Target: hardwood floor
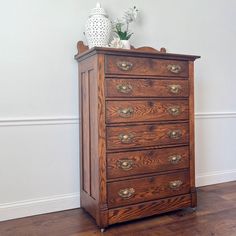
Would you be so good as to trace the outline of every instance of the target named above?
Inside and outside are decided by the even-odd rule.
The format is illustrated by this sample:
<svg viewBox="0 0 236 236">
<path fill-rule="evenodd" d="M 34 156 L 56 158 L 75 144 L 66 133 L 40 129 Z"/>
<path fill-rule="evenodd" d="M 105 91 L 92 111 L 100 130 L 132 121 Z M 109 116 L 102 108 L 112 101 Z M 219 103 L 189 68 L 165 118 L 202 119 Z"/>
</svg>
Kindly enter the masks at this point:
<svg viewBox="0 0 236 236">
<path fill-rule="evenodd" d="M 111 226 L 102 234 L 90 216 L 81 209 L 70 210 L 61 212 L 42 215 L 7 221 L 0 223 L 0 236 L 97 236 L 95 235 L 114 236 L 236 236 L 236 181 L 221 184 L 202 187 L 198 189 L 198 207 L 196 213 L 190 209 L 182 210 L 170 213 L 122 224 Z"/>
</svg>

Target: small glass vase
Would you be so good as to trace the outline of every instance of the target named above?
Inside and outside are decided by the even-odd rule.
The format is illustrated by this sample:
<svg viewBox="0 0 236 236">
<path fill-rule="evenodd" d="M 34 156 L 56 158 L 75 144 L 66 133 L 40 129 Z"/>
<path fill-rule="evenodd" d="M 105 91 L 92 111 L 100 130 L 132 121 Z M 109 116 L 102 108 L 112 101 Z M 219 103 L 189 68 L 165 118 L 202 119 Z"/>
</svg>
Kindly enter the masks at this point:
<svg viewBox="0 0 236 236">
<path fill-rule="evenodd" d="M 121 40 L 121 41 L 123 45 L 123 47 L 121 48 L 126 49 L 130 49 L 131 47 L 129 40 Z"/>
</svg>

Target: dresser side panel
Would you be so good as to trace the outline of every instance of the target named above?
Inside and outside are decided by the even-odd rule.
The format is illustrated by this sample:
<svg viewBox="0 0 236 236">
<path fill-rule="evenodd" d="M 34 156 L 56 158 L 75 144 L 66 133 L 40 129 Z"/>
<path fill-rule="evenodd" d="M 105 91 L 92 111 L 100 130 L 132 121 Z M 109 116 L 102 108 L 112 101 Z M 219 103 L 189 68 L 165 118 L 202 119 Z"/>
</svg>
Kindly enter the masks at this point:
<svg viewBox="0 0 236 236">
<path fill-rule="evenodd" d="M 81 158 L 80 156 L 81 164 L 81 206 L 87 211 L 94 217 L 96 218 L 97 214 L 99 194 L 99 181 L 98 150 L 98 135 L 97 112 L 97 93 L 97 69 L 96 56 L 93 56 L 79 63 L 80 104 L 80 130 L 81 134 L 80 138 Z"/>
<path fill-rule="evenodd" d="M 106 179 L 107 181 L 106 164 L 106 135 L 105 112 L 105 83 L 104 60 L 104 54 L 98 54 L 97 57 L 97 64 L 98 68 L 97 72 L 98 82 L 98 133 L 98 154 L 99 164 L 98 162 L 99 170 L 99 205 L 99 226 L 103 228 L 107 227 L 108 223 L 108 215 L 107 192 L 107 184 Z"/>
<path fill-rule="evenodd" d="M 194 63 L 193 61 L 189 61 L 189 90 L 190 88 L 189 95 L 189 125 L 190 123 L 189 132 L 190 140 L 189 144 L 190 154 L 190 182 L 192 198 L 192 207 L 196 207 L 197 203 L 196 189 L 195 186 L 195 133 L 194 131 L 195 127 L 194 122 L 195 124 L 194 111 Z"/>
</svg>

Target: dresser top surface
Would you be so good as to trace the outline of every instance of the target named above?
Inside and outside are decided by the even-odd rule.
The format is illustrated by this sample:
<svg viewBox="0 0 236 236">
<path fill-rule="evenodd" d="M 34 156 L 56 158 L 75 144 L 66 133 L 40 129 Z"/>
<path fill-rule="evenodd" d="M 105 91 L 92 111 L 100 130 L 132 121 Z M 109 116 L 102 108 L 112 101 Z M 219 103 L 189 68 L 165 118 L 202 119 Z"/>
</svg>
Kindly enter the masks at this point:
<svg viewBox="0 0 236 236">
<path fill-rule="evenodd" d="M 96 54 L 112 55 L 121 56 L 143 57 L 166 59 L 178 60 L 182 60 L 193 61 L 199 58 L 200 58 L 200 56 L 194 55 L 187 55 L 181 54 L 167 53 L 165 49 L 166 48 L 161 48 L 161 50 L 159 51 L 153 48 L 149 47 L 145 47 L 128 49 L 121 49 L 105 47 L 94 47 L 90 49 L 86 46 L 81 43 L 81 41 L 77 43 L 78 52 L 75 56 L 75 59 L 79 61 L 87 58 Z"/>
</svg>

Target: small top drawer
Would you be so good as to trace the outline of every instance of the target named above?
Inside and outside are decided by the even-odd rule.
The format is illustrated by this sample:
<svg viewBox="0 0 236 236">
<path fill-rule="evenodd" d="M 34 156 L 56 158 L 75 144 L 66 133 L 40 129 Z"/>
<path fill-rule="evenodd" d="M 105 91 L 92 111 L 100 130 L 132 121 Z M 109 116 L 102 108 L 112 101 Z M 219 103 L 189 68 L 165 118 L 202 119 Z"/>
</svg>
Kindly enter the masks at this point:
<svg viewBox="0 0 236 236">
<path fill-rule="evenodd" d="M 105 57 L 105 74 L 119 74 L 132 75 L 155 76 L 169 76 L 188 77 L 188 62 L 186 61 L 167 60 L 159 59 L 137 57 L 113 56 L 110 55 Z"/>
</svg>

